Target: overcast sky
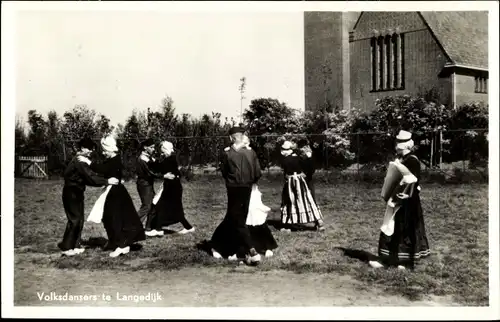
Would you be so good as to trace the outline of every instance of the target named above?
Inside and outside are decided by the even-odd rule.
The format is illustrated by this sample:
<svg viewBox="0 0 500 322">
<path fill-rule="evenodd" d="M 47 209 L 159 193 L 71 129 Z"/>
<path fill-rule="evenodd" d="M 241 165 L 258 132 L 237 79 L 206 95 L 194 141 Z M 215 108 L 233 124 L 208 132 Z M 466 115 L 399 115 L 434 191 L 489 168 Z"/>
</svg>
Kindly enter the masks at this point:
<svg viewBox="0 0 500 322">
<path fill-rule="evenodd" d="M 293 108 L 304 109 L 303 16 L 302 12 L 286 12 L 280 13 L 252 12 L 248 13 L 212 12 L 173 13 L 154 11 L 33 11 L 19 13 L 16 28 L 17 49 L 16 114 L 26 120 L 27 110 L 35 109 L 45 114 L 52 109 L 61 114 L 78 104 L 83 104 L 109 117 L 113 124 L 124 122 L 134 109 L 157 108 L 166 95 L 172 96 L 177 113 L 189 113 L 194 116 L 217 111 L 228 117 L 238 117 L 240 110 L 239 80 L 244 75 L 247 79 L 246 105 L 254 98 L 270 97 L 285 101 Z"/>
</svg>

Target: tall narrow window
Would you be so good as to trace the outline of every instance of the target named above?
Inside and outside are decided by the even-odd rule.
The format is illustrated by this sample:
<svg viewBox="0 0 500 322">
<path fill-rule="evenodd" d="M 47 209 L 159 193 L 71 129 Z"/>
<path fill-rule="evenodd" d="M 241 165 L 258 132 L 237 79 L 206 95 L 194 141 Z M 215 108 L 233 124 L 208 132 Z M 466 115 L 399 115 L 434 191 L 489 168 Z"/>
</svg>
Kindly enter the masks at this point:
<svg viewBox="0 0 500 322">
<path fill-rule="evenodd" d="M 386 63 L 386 79 L 385 88 L 388 89 L 392 89 L 392 81 L 391 81 L 393 77 L 392 72 L 393 74 L 393 67 L 392 69 L 393 64 L 392 61 L 393 57 L 391 54 L 391 37 L 392 36 L 388 35 L 385 37 L 385 41 Z"/>
<path fill-rule="evenodd" d="M 385 55 L 384 54 L 384 38 L 379 36 L 378 41 L 378 47 L 379 57 L 378 61 L 379 79 L 379 84 L 378 89 L 383 91 L 384 87 L 384 76 L 385 72 L 384 59 Z"/>
<path fill-rule="evenodd" d="M 374 36 L 371 40 L 371 72 L 372 90 L 376 90 L 377 88 L 377 56 L 376 51 L 377 53 L 377 46 L 376 39 Z"/>
<path fill-rule="evenodd" d="M 475 77 L 475 93 L 487 93 L 487 78 L 485 77 Z"/>
<path fill-rule="evenodd" d="M 395 34 L 391 35 L 381 36 L 371 38 L 370 43 L 371 51 L 370 55 L 371 65 L 371 82 L 372 91 L 392 90 L 403 89 L 404 87 L 404 41 L 403 34 Z"/>
<path fill-rule="evenodd" d="M 405 67 L 404 63 L 404 59 L 405 51 L 404 52 L 405 45 L 404 38 L 404 34 L 400 34 L 399 37 L 400 38 L 398 52 L 400 53 L 399 58 L 399 69 L 398 67 L 399 73 L 399 81 L 398 88 L 404 88 L 405 84 L 404 73 L 404 67 Z"/>
<path fill-rule="evenodd" d="M 398 73 L 398 54 L 397 45 L 398 45 L 397 41 L 398 35 L 394 34 L 392 37 L 392 57 L 393 69 L 392 88 L 398 88 L 398 78 L 399 80 Z"/>
</svg>

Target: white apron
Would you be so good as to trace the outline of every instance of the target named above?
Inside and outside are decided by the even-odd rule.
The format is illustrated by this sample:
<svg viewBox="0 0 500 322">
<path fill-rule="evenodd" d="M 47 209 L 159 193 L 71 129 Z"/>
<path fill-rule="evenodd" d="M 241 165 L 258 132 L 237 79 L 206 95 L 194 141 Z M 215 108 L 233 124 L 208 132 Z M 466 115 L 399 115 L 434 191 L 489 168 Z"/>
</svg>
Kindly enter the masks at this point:
<svg viewBox="0 0 500 322">
<path fill-rule="evenodd" d="M 250 199 L 249 208 L 246 224 L 250 226 L 258 226 L 263 224 L 266 222 L 268 213 L 271 209 L 263 204 L 261 197 L 262 195 L 257 186 L 258 185 L 253 185 Z"/>
<path fill-rule="evenodd" d="M 108 194 L 112 186 L 113 185 L 109 185 L 104 188 L 104 191 L 97 200 L 94 205 L 87 219 L 87 221 L 97 223 L 101 223 L 103 215 L 105 202 Z"/>
<path fill-rule="evenodd" d="M 159 190 L 155 195 L 153 199 L 153 204 L 156 205 L 160 198 L 163 192 L 163 184 L 162 184 Z"/>
<path fill-rule="evenodd" d="M 396 204 L 393 202 L 393 198 L 390 198 L 387 203 L 387 205 L 381 230 L 386 236 L 392 236 L 394 232 L 395 221 L 394 219 L 395 215 L 400 208 L 402 204 Z M 400 186 L 404 186 L 402 191 L 408 194 L 410 198 L 413 192 L 414 185 L 417 181 L 417 179 L 414 175 L 410 173 L 411 174 L 404 175 L 400 183 Z M 420 186 L 416 188 L 420 191 Z"/>
</svg>

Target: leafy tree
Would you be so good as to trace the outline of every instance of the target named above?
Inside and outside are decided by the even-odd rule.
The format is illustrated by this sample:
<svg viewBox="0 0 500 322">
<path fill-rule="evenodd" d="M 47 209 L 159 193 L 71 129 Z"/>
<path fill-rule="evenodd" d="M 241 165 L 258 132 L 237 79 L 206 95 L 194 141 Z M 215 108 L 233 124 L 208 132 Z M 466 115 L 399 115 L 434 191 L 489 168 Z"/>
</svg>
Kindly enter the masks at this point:
<svg viewBox="0 0 500 322">
<path fill-rule="evenodd" d="M 408 95 L 386 97 L 376 101 L 376 108 L 370 113 L 363 114 L 353 123 L 352 132 L 361 133 L 351 137 L 351 151 L 358 154 L 359 161 L 363 164 L 385 164 L 389 158 L 394 157 L 394 140 L 399 130 L 404 129 L 415 133 L 414 141 L 419 146 L 417 152 L 422 160 L 427 160 L 431 153 L 431 145 L 434 152 L 437 146 L 436 133 L 441 130 L 446 130 L 452 110 L 448 107 L 434 102 L 427 102 L 421 97 L 414 98 Z M 436 159 L 437 154 L 433 154 Z"/>
<path fill-rule="evenodd" d="M 18 118 L 16 118 L 15 131 L 15 149 L 16 155 L 21 155 L 25 152 L 24 151 L 26 148 L 27 141 L 27 137 L 24 124 L 23 123 L 22 119 Z"/>
<path fill-rule="evenodd" d="M 63 136 L 61 130 L 61 121 L 58 115 L 55 111 L 50 111 L 47 115 L 47 141 L 46 141 L 48 152 L 48 169 L 51 174 L 61 174 L 65 164 L 65 150 Z"/>
<path fill-rule="evenodd" d="M 46 152 L 47 146 L 46 142 L 47 136 L 47 124 L 42 115 L 35 110 L 29 110 L 28 113 L 28 118 L 29 130 L 27 138 L 27 149 L 26 153 L 34 155 L 46 155 L 47 151 Z"/>
<path fill-rule="evenodd" d="M 268 98 L 261 98 L 252 100 L 250 106 L 244 113 L 244 119 L 251 136 L 260 136 L 252 139 L 253 145 L 258 155 L 262 165 L 265 167 L 277 162 L 276 161 L 279 156 L 279 135 L 286 134 L 297 134 L 301 132 L 301 118 L 296 112 L 285 104 L 276 99 Z"/>
<path fill-rule="evenodd" d="M 450 153 L 447 161 L 470 160 L 473 166 L 478 165 L 484 165 L 488 159 L 488 149 L 487 130 L 489 125 L 488 106 L 476 103 L 460 105 L 452 114 L 449 123 L 449 128 L 450 132 L 445 133 L 445 137 L 451 142 Z M 478 130 L 476 129 L 486 129 L 486 131 Z M 466 131 L 461 130 L 466 129 Z"/>
</svg>

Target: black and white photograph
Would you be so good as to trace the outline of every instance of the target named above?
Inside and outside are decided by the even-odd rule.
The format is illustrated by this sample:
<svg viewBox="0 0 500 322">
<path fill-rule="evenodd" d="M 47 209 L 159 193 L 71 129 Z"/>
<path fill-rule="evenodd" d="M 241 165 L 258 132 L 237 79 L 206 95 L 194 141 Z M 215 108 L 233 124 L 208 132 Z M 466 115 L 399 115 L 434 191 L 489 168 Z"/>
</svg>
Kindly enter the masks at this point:
<svg viewBox="0 0 500 322">
<path fill-rule="evenodd" d="M 2 2 L 2 317 L 190 319 L 367 319 L 500 320 L 498 181 L 498 3 L 489 1 L 465 2 L 355 2 L 339 1 L 229 2 L 149 1 L 128 3 L 107 1 L 25 2 Z"/>
</svg>

